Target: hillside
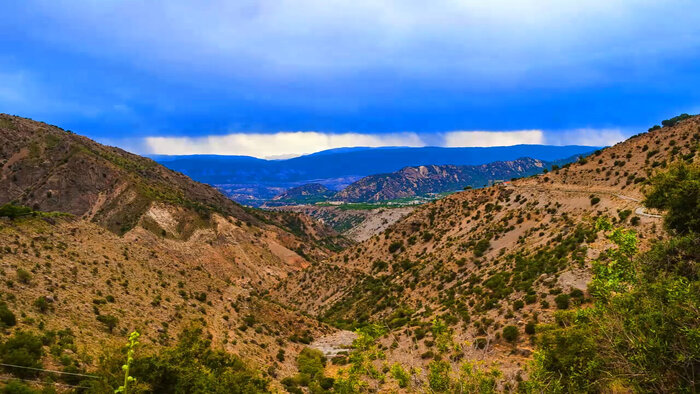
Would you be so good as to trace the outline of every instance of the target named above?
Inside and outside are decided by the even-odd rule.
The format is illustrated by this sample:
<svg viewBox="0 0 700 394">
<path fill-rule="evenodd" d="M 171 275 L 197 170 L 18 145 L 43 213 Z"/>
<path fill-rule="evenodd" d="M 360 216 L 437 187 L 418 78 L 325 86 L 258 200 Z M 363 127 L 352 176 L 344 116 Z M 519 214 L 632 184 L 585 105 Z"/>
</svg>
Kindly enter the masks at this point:
<svg viewBox="0 0 700 394">
<path fill-rule="evenodd" d="M 289 189 L 273 198 L 264 205 L 268 206 L 280 204 L 280 205 L 295 204 L 313 204 L 313 203 L 326 200 L 332 196 L 335 193 L 320 183 L 311 183 Z"/>
<path fill-rule="evenodd" d="M 260 211 L 241 207 L 210 186 L 198 183 L 148 159 L 100 144 L 57 127 L 14 116 L 0 115 L 0 204 L 14 203 L 3 207 L 3 216 L 21 212 L 16 218 L 0 218 L 0 294 L 3 304 L 17 316 L 17 326 L 2 335 L 28 331 L 43 334 L 69 331 L 70 346 L 56 354 L 44 352 L 43 365 L 59 369 L 71 367 L 80 371 L 92 370 L 102 353 L 124 343 L 127 332 L 138 329 L 149 352 L 173 343 L 183 329 L 193 323 L 201 324 L 215 346 L 240 355 L 246 362 L 259 367 L 268 377 L 293 370 L 293 360 L 278 356 L 281 349 L 295 355 L 303 346 L 298 338 L 311 338 L 333 329 L 264 299 L 265 291 L 289 275 L 331 255 L 338 248 L 348 244 L 333 231 L 302 214 Z"/>
<path fill-rule="evenodd" d="M 510 184 L 460 192 L 418 208 L 383 232 L 331 258 L 330 265 L 315 266 L 296 273 L 283 281 L 274 293 L 277 298 L 339 326 L 349 328 L 375 321 L 388 329 L 390 334 L 380 339 L 390 364 L 396 361 L 410 367 L 426 368 L 429 362 L 443 352 L 435 348 L 435 317 L 446 323 L 455 343 L 467 345 L 446 354 L 453 360 L 483 360 L 488 364 L 495 363 L 511 383 L 517 381 L 533 350 L 531 340 L 534 324 L 552 322 L 554 311 L 589 302 L 588 284 L 592 277 L 591 262 L 611 246 L 594 227 L 595 218 L 607 216 L 617 225 L 634 229 L 644 251 L 655 240 L 667 237 L 660 216 L 642 207 L 643 189 L 651 176 L 676 161 L 698 162 L 696 153 L 700 142 L 700 117 L 695 116 L 673 125 L 649 131 L 566 166 L 538 176 L 516 180 Z M 502 337 L 503 328 L 510 325 L 519 334 L 513 344 Z"/>
<path fill-rule="evenodd" d="M 547 165 L 544 161 L 527 158 L 522 158 L 511 161 L 499 161 L 476 166 L 434 165 L 404 168 L 399 171 L 388 174 L 371 175 L 353 183 L 333 196 L 333 199 L 348 202 L 361 202 L 389 200 L 431 194 L 435 194 L 460 190 L 466 187 L 483 187 L 496 180 L 504 181 L 514 178 L 532 175 L 541 172 Z"/>
</svg>

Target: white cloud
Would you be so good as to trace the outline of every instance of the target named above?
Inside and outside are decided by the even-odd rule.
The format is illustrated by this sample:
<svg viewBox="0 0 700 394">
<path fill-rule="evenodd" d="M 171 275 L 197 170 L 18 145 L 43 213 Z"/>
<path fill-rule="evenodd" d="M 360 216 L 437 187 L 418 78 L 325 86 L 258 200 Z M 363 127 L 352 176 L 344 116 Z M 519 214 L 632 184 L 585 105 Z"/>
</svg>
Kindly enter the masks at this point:
<svg viewBox="0 0 700 394">
<path fill-rule="evenodd" d="M 627 138 L 621 129 L 613 128 L 598 129 L 588 128 L 581 128 L 579 129 L 567 130 L 555 133 L 547 133 L 546 143 L 554 145 L 574 145 L 597 146 L 610 146 L 625 140 Z"/>
<path fill-rule="evenodd" d="M 456 131 L 445 133 L 444 147 L 479 147 L 502 146 L 525 144 L 543 144 L 544 138 L 544 132 L 541 130 L 522 130 L 518 131 Z"/>
<path fill-rule="evenodd" d="M 324 150 L 343 147 L 354 147 L 409 146 L 414 147 L 425 146 L 424 141 L 415 133 L 371 134 L 349 133 L 336 134 L 311 131 L 281 132 L 271 134 L 251 133 L 238 133 L 216 136 L 194 137 L 146 137 L 145 142 L 148 153 L 170 155 L 201 154 L 239 155 L 269 158 L 288 157 L 312 153 Z"/>
<path fill-rule="evenodd" d="M 437 134 L 420 134 L 412 132 L 381 134 L 351 133 L 329 133 L 313 131 L 281 132 L 268 134 L 260 133 L 237 133 L 196 137 L 166 137 L 156 136 L 135 140 L 125 140 L 120 142 L 116 140 L 103 141 L 121 146 L 128 150 L 146 154 L 170 155 L 207 154 L 230 155 L 241 155 L 272 159 L 288 158 L 334 148 L 349 147 L 375 147 L 398 146 L 418 147 L 427 146 L 460 147 L 479 147 L 506 146 L 526 144 L 573 145 L 604 146 L 612 145 L 627 138 L 620 129 L 576 129 L 560 131 L 526 130 L 504 131 L 454 131 Z"/>
</svg>

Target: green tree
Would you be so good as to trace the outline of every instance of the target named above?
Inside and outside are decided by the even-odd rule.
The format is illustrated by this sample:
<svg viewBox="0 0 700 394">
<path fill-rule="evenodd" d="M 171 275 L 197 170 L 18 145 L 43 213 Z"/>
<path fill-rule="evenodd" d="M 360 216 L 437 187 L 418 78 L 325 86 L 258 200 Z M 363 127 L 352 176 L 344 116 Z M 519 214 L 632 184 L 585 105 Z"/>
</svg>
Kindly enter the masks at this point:
<svg viewBox="0 0 700 394">
<path fill-rule="evenodd" d="M 691 232 L 700 233 L 700 166 L 692 164 L 677 163 L 666 172 L 657 175 L 651 179 L 651 189 L 647 194 L 644 202 L 647 207 L 662 209 L 667 211 L 664 219 L 667 227 L 681 234 L 685 234 Z"/>
</svg>

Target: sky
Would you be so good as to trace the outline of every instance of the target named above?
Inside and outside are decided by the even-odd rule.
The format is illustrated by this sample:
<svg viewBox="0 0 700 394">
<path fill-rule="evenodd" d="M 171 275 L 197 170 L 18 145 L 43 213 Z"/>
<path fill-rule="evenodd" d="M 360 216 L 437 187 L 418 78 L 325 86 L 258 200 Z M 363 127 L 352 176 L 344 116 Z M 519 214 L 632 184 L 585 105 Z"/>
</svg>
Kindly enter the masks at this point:
<svg viewBox="0 0 700 394">
<path fill-rule="evenodd" d="M 236 154 L 272 158 L 291 156 L 345 146 L 488 146 L 524 143 L 551 144 L 611 145 L 678 113 L 700 113 L 700 3 L 696 0 L 604 0 L 572 1 L 550 0 L 431 1 L 403 0 L 253 0 L 152 1 L 132 0 L 0 0 L 0 111 L 40 120 L 140 154 Z"/>
</svg>

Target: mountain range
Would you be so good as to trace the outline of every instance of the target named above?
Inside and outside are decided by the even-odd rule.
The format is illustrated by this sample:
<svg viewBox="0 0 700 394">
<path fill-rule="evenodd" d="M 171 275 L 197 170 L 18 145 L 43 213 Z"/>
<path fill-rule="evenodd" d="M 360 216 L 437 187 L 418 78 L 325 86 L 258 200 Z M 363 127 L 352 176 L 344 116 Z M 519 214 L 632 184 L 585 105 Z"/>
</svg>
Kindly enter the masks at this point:
<svg viewBox="0 0 700 394">
<path fill-rule="evenodd" d="M 189 156 L 153 156 L 154 160 L 171 169 L 182 173 L 195 180 L 215 186 L 232 199 L 247 205 L 258 206 L 291 188 L 309 183 L 319 183 L 332 190 L 338 191 L 365 176 L 390 173 L 411 166 L 444 165 L 479 165 L 497 161 L 508 161 L 526 157 L 546 161 L 553 161 L 589 153 L 599 148 L 586 146 L 514 145 L 516 146 L 451 148 L 435 147 L 412 148 L 407 147 L 359 148 L 334 149 L 285 160 L 267 160 L 244 156 L 193 155 Z"/>
</svg>

